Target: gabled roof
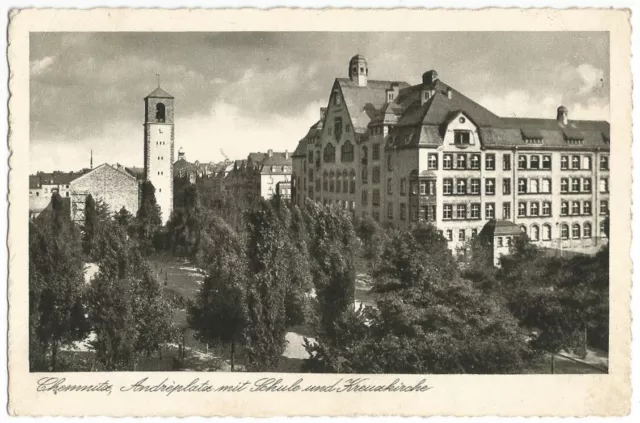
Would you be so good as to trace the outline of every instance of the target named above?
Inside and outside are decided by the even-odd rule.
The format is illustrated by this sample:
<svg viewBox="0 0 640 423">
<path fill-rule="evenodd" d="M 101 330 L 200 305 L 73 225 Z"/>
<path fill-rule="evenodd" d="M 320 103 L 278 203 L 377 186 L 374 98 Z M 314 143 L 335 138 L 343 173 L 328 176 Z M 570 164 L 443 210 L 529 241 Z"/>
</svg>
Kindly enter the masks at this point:
<svg viewBox="0 0 640 423">
<path fill-rule="evenodd" d="M 75 183 L 84 179 L 100 169 L 105 168 L 109 170 L 117 172 L 136 181 L 136 177 L 130 173 L 123 167 L 112 166 L 106 163 L 105 163 L 91 170 L 80 177 L 73 180 L 74 184 Z"/>
<path fill-rule="evenodd" d="M 155 90 L 145 97 L 146 98 L 166 98 L 173 99 L 174 97 L 159 87 L 158 86 Z"/>
<path fill-rule="evenodd" d="M 492 238 L 495 236 L 518 235 L 522 232 L 519 226 L 513 222 L 506 220 L 501 220 L 491 219 L 486 223 L 482 229 L 479 234 L 480 237 L 488 237 Z"/>
<path fill-rule="evenodd" d="M 310 141 L 309 140 L 316 136 L 318 136 L 321 131 L 323 124 L 322 120 L 319 121 L 312 125 L 305 136 L 305 137 L 300 140 L 295 150 L 292 155 L 292 157 L 298 157 L 305 156 L 306 158 L 307 147 Z"/>
<path fill-rule="evenodd" d="M 369 122 L 378 117 L 383 106 L 386 102 L 386 91 L 393 89 L 392 84 L 397 84 L 397 87 L 401 90 L 410 86 L 406 82 L 396 81 L 368 80 L 367 86 L 361 86 L 347 78 L 337 78 L 336 81 L 340 88 L 344 102 L 349 112 L 355 132 L 366 132 Z"/>
<path fill-rule="evenodd" d="M 83 171 L 77 172 L 62 172 L 54 171 L 56 172 L 48 173 L 40 172 L 35 175 L 30 175 L 29 180 L 29 184 L 30 188 L 38 188 L 44 185 L 67 185 L 72 181 L 80 177 L 87 172 Z"/>
</svg>

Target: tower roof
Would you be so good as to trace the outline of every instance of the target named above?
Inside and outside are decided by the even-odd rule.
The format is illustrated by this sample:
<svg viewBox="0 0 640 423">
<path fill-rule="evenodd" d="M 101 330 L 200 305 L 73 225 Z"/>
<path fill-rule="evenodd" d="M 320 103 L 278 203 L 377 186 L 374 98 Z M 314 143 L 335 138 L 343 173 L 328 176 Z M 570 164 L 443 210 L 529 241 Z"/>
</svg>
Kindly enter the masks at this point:
<svg viewBox="0 0 640 423">
<path fill-rule="evenodd" d="M 173 99 L 174 97 L 159 87 L 158 86 L 155 90 L 145 97 L 146 98 L 168 98 Z"/>
</svg>

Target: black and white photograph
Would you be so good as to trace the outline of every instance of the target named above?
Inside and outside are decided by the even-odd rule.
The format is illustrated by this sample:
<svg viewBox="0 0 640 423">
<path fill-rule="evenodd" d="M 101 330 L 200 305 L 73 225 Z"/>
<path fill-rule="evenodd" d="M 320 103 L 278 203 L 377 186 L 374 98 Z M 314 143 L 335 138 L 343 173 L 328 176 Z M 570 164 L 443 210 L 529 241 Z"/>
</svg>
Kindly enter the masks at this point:
<svg viewBox="0 0 640 423">
<path fill-rule="evenodd" d="M 34 372 L 170 371 L 395 374 L 607 374 L 609 359 L 609 273 L 610 149 L 610 56 L 609 32 L 95 32 L 31 32 L 29 40 L 29 371 Z"/>
</svg>

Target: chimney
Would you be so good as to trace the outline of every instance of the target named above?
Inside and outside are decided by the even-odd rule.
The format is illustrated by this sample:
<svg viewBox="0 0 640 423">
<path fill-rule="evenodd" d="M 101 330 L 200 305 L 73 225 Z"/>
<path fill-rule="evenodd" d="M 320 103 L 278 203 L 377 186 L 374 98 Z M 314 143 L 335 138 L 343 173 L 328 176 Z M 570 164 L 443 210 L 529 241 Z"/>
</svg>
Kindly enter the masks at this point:
<svg viewBox="0 0 640 423">
<path fill-rule="evenodd" d="M 450 99 L 452 98 L 452 91 L 450 87 L 447 87 L 446 90 L 446 94 L 449 100 Z"/>
<path fill-rule="evenodd" d="M 273 155 L 273 150 L 271 149 L 269 149 L 267 153 L 267 154 L 270 159 Z"/>
<path fill-rule="evenodd" d="M 438 79 L 438 75 L 436 71 L 435 70 L 432 70 L 425 72 L 422 77 L 423 79 L 423 84 L 426 85 L 431 86 L 435 84 L 435 83 Z"/>
<path fill-rule="evenodd" d="M 568 121 L 568 109 L 564 106 L 562 105 L 558 107 L 557 112 L 557 122 L 564 126 L 567 125 Z"/>
</svg>

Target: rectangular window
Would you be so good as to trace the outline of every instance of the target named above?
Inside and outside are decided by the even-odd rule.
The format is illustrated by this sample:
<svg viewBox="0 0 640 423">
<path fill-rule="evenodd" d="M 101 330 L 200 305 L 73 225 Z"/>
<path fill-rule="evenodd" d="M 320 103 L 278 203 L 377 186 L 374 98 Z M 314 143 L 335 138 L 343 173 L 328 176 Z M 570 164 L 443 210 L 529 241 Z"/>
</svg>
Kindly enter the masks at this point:
<svg viewBox="0 0 640 423">
<path fill-rule="evenodd" d="M 549 202 L 543 202 L 542 207 L 542 216 L 551 216 L 551 203 Z"/>
<path fill-rule="evenodd" d="M 432 206 L 427 206 L 427 220 L 431 222 L 434 222 L 436 219 L 436 206 L 434 205 L 430 205 Z"/>
<path fill-rule="evenodd" d="M 417 221 L 418 219 L 418 207 L 416 206 L 412 206 L 411 210 L 410 219 L 413 221 Z"/>
<path fill-rule="evenodd" d="M 605 193 L 609 192 L 609 189 L 608 178 L 601 178 L 600 181 L 600 185 L 599 189 L 601 193 Z"/>
<path fill-rule="evenodd" d="M 379 183 L 380 181 L 380 167 L 376 166 L 374 166 L 372 172 L 372 182 L 375 183 Z"/>
<path fill-rule="evenodd" d="M 536 179 L 531 179 L 530 182 L 529 192 L 532 193 L 538 193 L 539 191 L 539 181 Z"/>
<path fill-rule="evenodd" d="M 394 171 L 393 170 L 393 162 L 391 153 L 388 153 L 387 158 L 387 170 L 390 172 Z"/>
<path fill-rule="evenodd" d="M 583 202 L 582 211 L 585 216 L 586 215 L 591 215 L 591 201 L 585 201 Z"/>
<path fill-rule="evenodd" d="M 530 203 L 530 216 L 534 216 L 534 217 L 539 215 L 539 203 L 537 202 L 534 202 Z"/>
<path fill-rule="evenodd" d="M 491 219 L 495 218 L 495 203 L 485 203 L 485 219 Z"/>
<path fill-rule="evenodd" d="M 519 178 L 518 181 L 518 194 L 526 194 L 527 192 L 527 182 L 526 178 Z"/>
<path fill-rule="evenodd" d="M 510 195 L 511 193 L 511 179 L 509 178 L 503 178 L 502 191 L 503 195 Z"/>
<path fill-rule="evenodd" d="M 472 154 L 470 157 L 470 167 L 471 169 L 476 170 L 480 169 L 480 155 L 478 154 Z"/>
<path fill-rule="evenodd" d="M 470 193 L 474 195 L 480 195 L 480 179 L 471 179 L 471 184 L 470 189 L 471 189 Z"/>
<path fill-rule="evenodd" d="M 569 182 L 568 178 L 562 178 L 561 181 L 560 188 L 561 193 L 567 193 L 569 188 Z"/>
<path fill-rule="evenodd" d="M 425 180 L 421 181 L 420 182 L 420 195 L 427 195 L 427 181 L 423 181 Z"/>
<path fill-rule="evenodd" d="M 389 202 L 387 206 L 387 215 L 388 219 L 393 219 L 393 203 Z"/>
<path fill-rule="evenodd" d="M 600 213 L 601 215 L 605 215 L 608 214 L 609 209 L 608 208 L 608 200 L 601 200 L 600 203 Z"/>
<path fill-rule="evenodd" d="M 524 202 L 519 202 L 518 205 L 518 217 L 526 217 L 526 203 Z"/>
<path fill-rule="evenodd" d="M 457 145 L 469 145 L 470 143 L 470 131 L 454 131 L 454 143 Z"/>
<path fill-rule="evenodd" d="M 547 178 L 545 178 L 541 180 L 541 184 L 540 191 L 542 193 L 551 193 L 551 179 Z"/>
<path fill-rule="evenodd" d="M 436 195 L 436 181 L 434 180 L 429 180 L 428 183 L 428 192 L 427 190 L 428 195 Z"/>
<path fill-rule="evenodd" d="M 511 170 L 511 154 L 503 154 L 503 162 L 502 160 L 503 166 L 503 170 Z"/>
<path fill-rule="evenodd" d="M 561 204 L 561 213 L 560 211 L 561 216 L 567 216 L 569 213 L 569 206 L 568 202 L 564 201 L 562 201 Z"/>
<path fill-rule="evenodd" d="M 456 194 L 458 195 L 462 195 L 466 194 L 466 189 L 467 181 L 464 179 L 457 179 L 456 182 Z"/>
<path fill-rule="evenodd" d="M 372 204 L 375 206 L 379 206 L 380 204 L 380 193 L 379 189 L 374 189 L 372 192 Z"/>
<path fill-rule="evenodd" d="M 478 203 L 475 203 L 471 204 L 471 219 L 479 219 L 481 218 L 480 213 L 480 204 Z"/>
<path fill-rule="evenodd" d="M 453 231 L 450 229 L 449 229 L 445 231 L 445 237 L 448 241 L 452 241 L 453 239 Z"/>
<path fill-rule="evenodd" d="M 379 143 L 375 143 L 372 147 L 372 160 L 379 160 L 380 158 L 380 145 Z"/>
<path fill-rule="evenodd" d="M 450 204 L 444 204 L 443 207 L 443 220 L 448 220 L 452 219 L 452 205 Z"/>
<path fill-rule="evenodd" d="M 539 169 L 540 167 L 540 157 L 536 155 L 532 155 L 531 157 L 530 155 L 530 169 Z"/>
<path fill-rule="evenodd" d="M 580 192 L 580 179 L 576 178 L 572 178 L 571 181 L 571 192 Z"/>
<path fill-rule="evenodd" d="M 392 178 L 388 178 L 387 183 L 387 193 L 388 195 L 392 195 L 392 182 L 393 184 Z"/>
<path fill-rule="evenodd" d="M 569 167 L 568 166 L 569 159 L 568 156 L 561 156 L 561 170 L 568 170 Z"/>
<path fill-rule="evenodd" d="M 458 204 L 456 208 L 456 218 L 459 219 L 466 219 L 467 217 L 467 208 L 466 204 Z"/>
<path fill-rule="evenodd" d="M 543 155 L 542 158 L 542 169 L 546 170 L 550 170 L 552 169 L 551 160 L 551 155 Z"/>
<path fill-rule="evenodd" d="M 406 194 L 407 182 L 406 178 L 401 178 L 400 183 L 400 194 L 401 196 L 405 196 Z"/>
<path fill-rule="evenodd" d="M 504 202 L 502 208 L 502 217 L 504 220 L 508 220 L 511 219 L 511 203 L 509 202 Z"/>
<path fill-rule="evenodd" d="M 453 179 L 449 178 L 445 178 L 447 179 L 443 179 L 443 194 L 446 195 L 451 195 L 453 192 Z"/>
<path fill-rule="evenodd" d="M 461 241 L 465 241 L 466 236 L 464 228 L 459 230 L 458 240 Z"/>
<path fill-rule="evenodd" d="M 604 155 L 602 156 L 600 156 L 600 166 L 599 166 L 601 171 L 608 171 L 609 169 L 609 157 Z"/>
<path fill-rule="evenodd" d="M 410 184 L 410 191 L 412 195 L 418 195 L 418 182 L 416 181 L 411 181 Z"/>
<path fill-rule="evenodd" d="M 458 154 L 456 163 L 457 165 L 457 169 L 466 169 L 466 154 Z"/>
<path fill-rule="evenodd" d="M 453 165 L 453 159 L 451 154 L 444 154 L 443 157 L 443 169 L 449 170 L 452 169 Z"/>
<path fill-rule="evenodd" d="M 571 157 L 571 169 L 574 170 L 579 170 L 580 168 L 580 156 L 575 155 Z"/>
<path fill-rule="evenodd" d="M 523 170 L 527 169 L 527 157 L 524 155 L 519 155 L 518 158 L 518 168 L 519 170 Z"/>
<path fill-rule="evenodd" d="M 501 237 L 497 237 L 497 245 L 498 247 L 502 247 L 503 245 L 503 238 Z"/>
<path fill-rule="evenodd" d="M 472 238 L 476 237 L 478 232 L 477 228 L 473 228 L 472 230 L 471 228 L 471 236 Z"/>
<path fill-rule="evenodd" d="M 572 203 L 571 214 L 574 215 L 579 215 L 580 213 L 580 202 L 578 201 L 573 201 Z"/>
<path fill-rule="evenodd" d="M 582 191 L 585 192 L 590 193 L 591 191 L 591 178 L 583 178 L 582 183 Z"/>
<path fill-rule="evenodd" d="M 438 168 L 438 154 L 436 153 L 429 153 L 428 156 L 428 166 L 430 170 L 437 170 Z"/>
<path fill-rule="evenodd" d="M 404 221 L 405 219 L 406 221 L 407 207 L 406 203 L 400 203 L 400 219 Z"/>
<path fill-rule="evenodd" d="M 420 217 L 419 215 L 420 220 L 425 221 L 427 220 L 427 206 L 422 206 L 420 209 Z"/>
<path fill-rule="evenodd" d="M 495 195 L 495 179 L 493 178 L 487 178 L 485 181 L 485 194 L 488 195 Z"/>
<path fill-rule="evenodd" d="M 491 153 L 492 154 L 486 154 L 485 159 L 485 169 L 488 170 L 495 170 L 495 154 Z"/>
</svg>

